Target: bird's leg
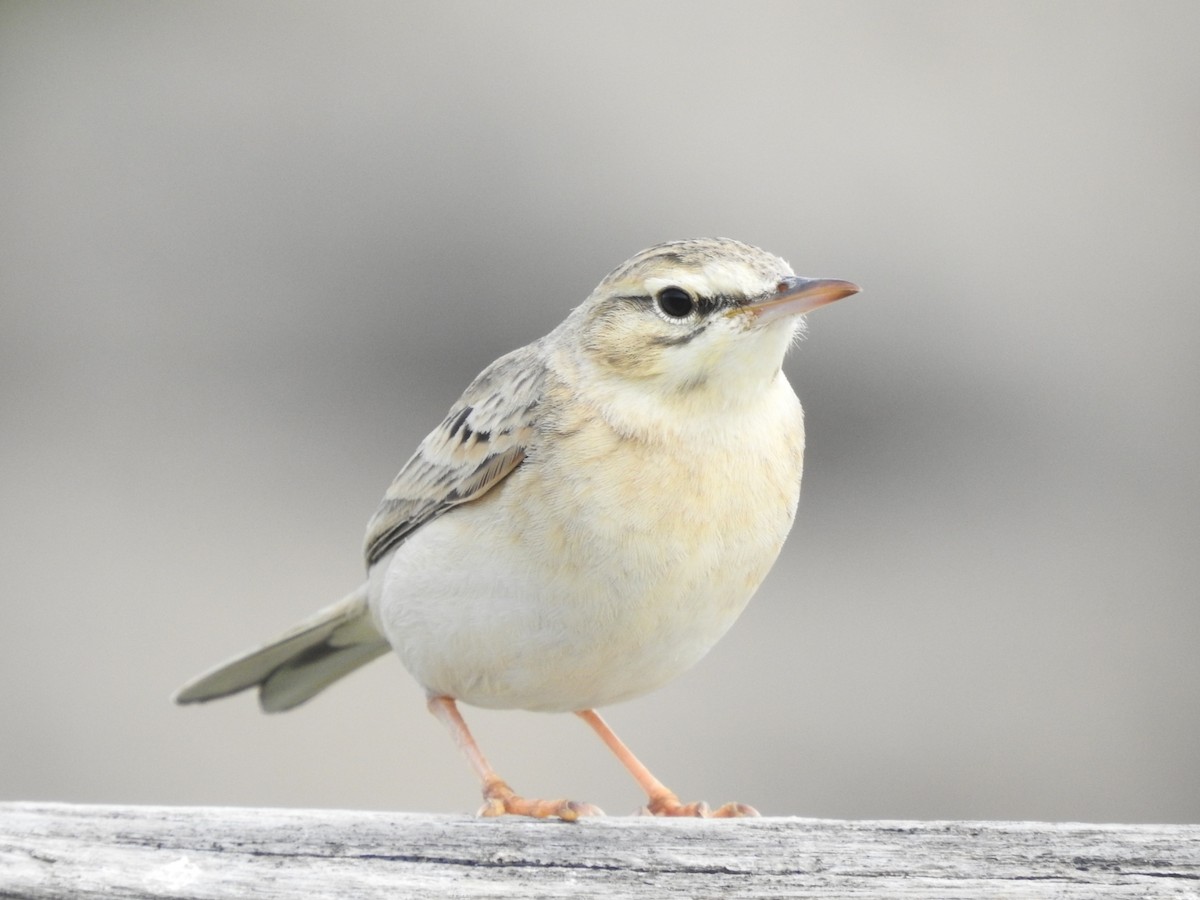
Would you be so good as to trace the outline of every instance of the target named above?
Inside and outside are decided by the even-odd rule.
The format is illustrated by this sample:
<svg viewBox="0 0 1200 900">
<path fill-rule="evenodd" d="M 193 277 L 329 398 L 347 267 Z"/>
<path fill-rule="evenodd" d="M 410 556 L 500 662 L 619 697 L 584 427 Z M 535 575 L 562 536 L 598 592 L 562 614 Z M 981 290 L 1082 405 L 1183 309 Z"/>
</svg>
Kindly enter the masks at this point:
<svg viewBox="0 0 1200 900">
<path fill-rule="evenodd" d="M 732 817 L 750 817 L 760 815 L 753 807 L 738 803 L 728 803 L 713 811 L 703 802 L 683 804 L 676 795 L 658 780 L 619 738 L 595 710 L 587 709 L 575 713 L 589 725 L 632 775 L 649 797 L 644 812 L 658 816 Z"/>
<path fill-rule="evenodd" d="M 457 708 L 455 699 L 444 696 L 429 696 L 428 703 L 429 711 L 446 726 L 458 747 L 482 782 L 484 803 L 478 812 L 479 816 L 490 817 L 510 814 L 544 818 L 556 817 L 566 821 L 573 821 L 582 816 L 603 815 L 602 810 L 592 804 L 565 800 L 548 801 L 519 797 L 497 774 L 479 748 Z"/>
</svg>

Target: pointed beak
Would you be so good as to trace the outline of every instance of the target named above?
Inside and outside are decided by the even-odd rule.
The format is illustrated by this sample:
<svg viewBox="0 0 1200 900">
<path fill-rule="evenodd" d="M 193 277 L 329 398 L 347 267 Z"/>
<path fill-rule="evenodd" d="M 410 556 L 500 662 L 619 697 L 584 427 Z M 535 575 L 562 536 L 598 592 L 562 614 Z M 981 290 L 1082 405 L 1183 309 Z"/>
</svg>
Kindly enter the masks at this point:
<svg viewBox="0 0 1200 900">
<path fill-rule="evenodd" d="M 751 317 L 755 325 L 764 325 L 782 318 L 806 314 L 815 309 L 859 292 L 861 288 L 857 285 L 847 281 L 832 279 L 808 279 L 796 276 L 790 276 L 779 281 L 776 292 L 764 300 L 738 308 L 732 312 Z"/>
</svg>

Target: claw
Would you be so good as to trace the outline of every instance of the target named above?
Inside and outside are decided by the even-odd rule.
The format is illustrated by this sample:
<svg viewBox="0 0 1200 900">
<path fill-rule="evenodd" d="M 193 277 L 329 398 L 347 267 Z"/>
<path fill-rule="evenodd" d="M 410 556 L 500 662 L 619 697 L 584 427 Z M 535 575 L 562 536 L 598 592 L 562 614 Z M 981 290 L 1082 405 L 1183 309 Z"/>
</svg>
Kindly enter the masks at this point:
<svg viewBox="0 0 1200 900">
<path fill-rule="evenodd" d="M 761 814 L 753 807 L 746 804 L 730 802 L 723 805 L 711 814 L 713 818 L 730 818 L 753 817 L 760 817 Z"/>
<path fill-rule="evenodd" d="M 586 816 L 603 816 L 603 811 L 598 807 L 589 803 L 562 799 L 556 800 L 543 800 L 520 797 L 502 780 L 494 779 L 486 783 L 483 791 L 485 803 L 476 814 L 481 817 L 495 817 L 505 815 L 520 815 L 538 818 L 558 818 L 564 821 L 572 822 Z"/>
<path fill-rule="evenodd" d="M 681 803 L 675 795 L 670 792 L 651 798 L 647 806 L 642 808 L 639 814 L 669 817 L 731 818 L 746 817 L 756 817 L 760 815 L 753 807 L 739 803 L 727 803 L 714 811 L 703 801 L 686 804 Z"/>
</svg>

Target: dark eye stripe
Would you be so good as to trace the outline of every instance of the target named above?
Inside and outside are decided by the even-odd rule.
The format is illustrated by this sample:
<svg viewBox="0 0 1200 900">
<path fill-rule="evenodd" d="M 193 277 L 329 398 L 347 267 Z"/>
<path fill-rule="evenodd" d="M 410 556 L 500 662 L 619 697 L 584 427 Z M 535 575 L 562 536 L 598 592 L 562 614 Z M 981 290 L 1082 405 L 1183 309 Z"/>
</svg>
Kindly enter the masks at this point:
<svg viewBox="0 0 1200 900">
<path fill-rule="evenodd" d="M 702 333 L 708 326 L 707 321 L 678 335 L 668 337 L 658 336 L 652 338 L 650 343 L 656 346 L 679 346 L 689 343 Z"/>
<path fill-rule="evenodd" d="M 747 301 L 740 301 L 732 297 L 721 295 L 714 297 L 695 297 L 694 301 L 700 317 L 705 317 L 719 310 L 733 308 L 743 304 Z M 653 305 L 657 302 L 655 296 L 645 295 L 619 295 L 612 298 L 612 302 L 624 302 L 635 303 L 639 305 Z"/>
<path fill-rule="evenodd" d="M 697 307 L 700 315 L 705 316 L 709 315 L 714 312 L 731 307 L 736 305 L 732 298 L 724 296 L 717 296 L 713 297 L 702 297 L 696 298 Z"/>
</svg>

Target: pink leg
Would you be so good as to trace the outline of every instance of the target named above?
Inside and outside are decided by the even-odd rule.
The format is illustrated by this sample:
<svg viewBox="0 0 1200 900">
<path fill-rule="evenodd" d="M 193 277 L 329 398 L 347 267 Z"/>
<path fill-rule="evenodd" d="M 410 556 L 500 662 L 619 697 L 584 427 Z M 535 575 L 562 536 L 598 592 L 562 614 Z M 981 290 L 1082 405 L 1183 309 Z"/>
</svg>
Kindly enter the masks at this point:
<svg viewBox="0 0 1200 900">
<path fill-rule="evenodd" d="M 705 802 L 682 804 L 677 796 L 658 780 L 619 738 L 595 710 L 587 709 L 575 713 L 591 727 L 631 774 L 648 796 L 646 811 L 657 816 L 737 817 L 758 816 L 758 812 L 748 805 L 737 803 L 728 803 L 711 812 Z"/>
<path fill-rule="evenodd" d="M 441 696 L 431 696 L 428 701 L 429 711 L 446 726 L 455 742 L 482 783 L 484 804 L 477 814 L 490 817 L 507 814 L 522 815 L 540 818 L 555 817 L 572 822 L 582 816 L 604 814 L 601 810 L 591 804 L 564 800 L 547 801 L 520 797 L 498 776 L 475 741 L 461 715 L 453 698 Z"/>
</svg>

